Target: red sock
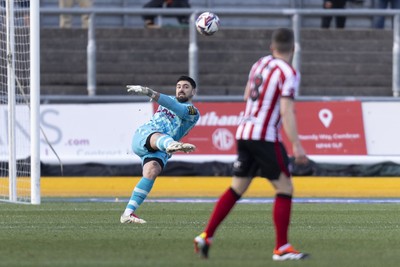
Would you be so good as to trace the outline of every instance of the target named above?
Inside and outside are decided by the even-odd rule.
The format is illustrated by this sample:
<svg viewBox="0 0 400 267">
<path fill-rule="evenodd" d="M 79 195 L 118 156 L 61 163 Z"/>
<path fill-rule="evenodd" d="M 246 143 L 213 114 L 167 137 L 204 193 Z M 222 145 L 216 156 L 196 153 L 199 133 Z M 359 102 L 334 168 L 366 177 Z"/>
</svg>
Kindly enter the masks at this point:
<svg viewBox="0 0 400 267">
<path fill-rule="evenodd" d="M 292 196 L 283 194 L 277 194 L 275 198 L 274 206 L 273 211 L 273 219 L 275 227 L 276 237 L 276 245 L 275 250 L 282 246 L 288 243 L 288 230 L 290 222 L 290 218 L 292 201 Z"/>
<path fill-rule="evenodd" d="M 239 200 L 241 196 L 236 193 L 232 188 L 230 188 L 224 192 L 221 196 L 215 206 L 205 231 L 207 233 L 207 237 L 211 237 L 213 236 L 215 231 L 219 225 L 225 218 L 229 213 L 237 201 L 238 200 Z"/>
</svg>

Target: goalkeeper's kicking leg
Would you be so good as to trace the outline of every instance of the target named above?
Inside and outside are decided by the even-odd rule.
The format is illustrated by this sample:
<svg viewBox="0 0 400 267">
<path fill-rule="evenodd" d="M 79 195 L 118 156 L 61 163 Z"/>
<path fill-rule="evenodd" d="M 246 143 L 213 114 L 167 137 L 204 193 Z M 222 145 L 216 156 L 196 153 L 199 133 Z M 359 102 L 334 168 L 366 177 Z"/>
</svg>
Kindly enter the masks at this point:
<svg viewBox="0 0 400 267">
<path fill-rule="evenodd" d="M 137 223 L 142 224 L 147 222 L 139 217 L 135 214 L 136 209 L 140 206 L 147 197 L 150 192 L 157 177 L 165 166 L 172 153 L 179 151 L 182 151 L 187 153 L 194 150 L 195 146 L 190 144 L 177 142 L 172 139 L 169 135 L 158 133 L 153 133 L 146 137 L 142 135 L 142 131 L 138 130 L 134 137 L 133 146 L 134 152 L 141 157 L 143 166 L 142 177 L 135 187 L 125 210 L 120 219 L 120 223 Z"/>
</svg>

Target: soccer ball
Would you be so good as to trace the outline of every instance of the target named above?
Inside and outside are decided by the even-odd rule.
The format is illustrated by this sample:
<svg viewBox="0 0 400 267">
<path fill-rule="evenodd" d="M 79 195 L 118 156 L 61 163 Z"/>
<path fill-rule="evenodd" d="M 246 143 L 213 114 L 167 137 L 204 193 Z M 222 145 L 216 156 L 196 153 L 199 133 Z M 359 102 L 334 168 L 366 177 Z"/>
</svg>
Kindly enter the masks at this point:
<svg viewBox="0 0 400 267">
<path fill-rule="evenodd" d="M 199 33 L 203 35 L 209 36 L 212 35 L 219 30 L 220 23 L 219 19 L 217 15 L 211 12 L 205 12 L 200 15 L 199 16 L 196 21 L 196 28 Z"/>
</svg>

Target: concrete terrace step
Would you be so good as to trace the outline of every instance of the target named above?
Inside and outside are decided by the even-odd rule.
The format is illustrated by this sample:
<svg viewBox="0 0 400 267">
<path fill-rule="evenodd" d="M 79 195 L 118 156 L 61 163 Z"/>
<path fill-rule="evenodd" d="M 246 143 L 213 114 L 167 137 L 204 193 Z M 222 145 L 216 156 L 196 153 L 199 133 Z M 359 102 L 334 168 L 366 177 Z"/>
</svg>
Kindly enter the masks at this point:
<svg viewBox="0 0 400 267">
<path fill-rule="evenodd" d="M 392 54 L 390 51 L 386 52 L 352 52 L 348 51 L 344 52 L 328 52 L 320 51 L 316 52 L 308 51 L 304 51 L 302 54 L 302 62 L 311 62 L 315 63 L 319 62 L 320 64 L 333 63 L 344 63 L 348 64 L 361 63 L 369 63 L 373 62 L 378 63 L 384 63 L 391 64 L 392 60 Z"/>
<path fill-rule="evenodd" d="M 41 90 L 45 92 L 49 95 L 87 95 L 87 89 L 86 85 L 42 85 Z M 231 86 L 227 87 L 219 86 L 200 86 L 197 95 L 243 95 L 244 90 L 244 86 Z M 100 95 L 127 95 L 125 85 L 101 85 L 101 84 L 97 86 L 96 92 Z M 175 88 L 172 86 L 162 86 L 149 84 L 148 86 L 155 89 L 161 93 L 171 95 L 175 95 Z"/>
<path fill-rule="evenodd" d="M 302 74 L 301 93 L 307 95 L 391 95 L 392 43 L 393 35 L 392 31 L 360 30 L 333 30 L 305 29 L 301 31 L 302 63 Z M 163 92 L 174 93 L 174 82 L 179 75 L 188 74 L 188 29 L 176 28 L 166 28 L 154 30 L 121 28 L 121 29 L 96 29 L 97 86 L 99 94 L 124 94 L 124 86 L 129 83 L 143 84 L 157 88 Z M 269 38 L 272 30 L 255 29 L 240 30 L 226 29 L 211 37 L 198 36 L 199 82 L 201 94 L 242 95 L 251 65 L 262 56 L 268 54 Z M 81 90 L 86 94 L 87 42 L 87 31 L 80 29 L 43 29 L 41 39 L 41 70 L 42 94 L 51 94 L 55 92 L 61 94 L 75 94 Z"/>
<path fill-rule="evenodd" d="M 301 74 L 307 76 L 311 75 L 324 73 L 328 73 L 332 75 L 350 75 L 348 74 L 357 75 L 369 75 L 373 74 L 386 75 L 392 71 L 392 67 L 391 64 L 383 63 L 378 64 L 374 62 L 366 63 L 353 64 L 345 63 L 334 63 L 327 62 L 323 63 L 306 63 L 302 64 L 301 68 Z"/>
<path fill-rule="evenodd" d="M 179 62 L 181 63 L 188 62 L 188 51 L 175 51 L 166 50 L 154 52 L 155 51 L 140 50 L 138 51 L 132 51 L 128 53 L 125 51 L 99 51 L 97 57 L 97 62 L 104 62 L 115 63 L 131 61 L 134 62 L 152 62 L 156 64 L 159 62 Z M 352 52 L 346 51 L 342 52 L 310 51 L 303 51 L 302 56 L 303 63 L 307 62 L 336 63 L 368 63 L 372 62 L 379 63 L 386 63 L 390 64 L 392 61 L 392 51 L 378 52 Z M 246 51 L 239 53 L 235 51 L 219 52 L 213 51 L 200 51 L 198 55 L 200 64 L 206 62 L 224 64 L 252 63 L 266 54 L 259 51 Z M 47 50 L 42 56 L 42 60 L 46 62 L 80 62 L 86 64 L 86 51 L 56 50 Z"/>
<path fill-rule="evenodd" d="M 381 87 L 391 88 L 391 81 L 387 79 L 385 75 L 378 75 L 360 76 L 351 74 L 345 75 L 320 74 L 311 76 L 307 79 L 303 79 L 301 85 L 303 92 L 309 88 L 316 87 L 322 88 L 327 87 L 333 88 L 327 85 L 335 84 L 335 87 L 352 87 L 354 88 Z M 140 84 L 157 88 L 173 83 L 180 74 L 163 74 L 157 75 L 157 80 L 155 81 L 152 74 L 132 75 L 129 76 L 121 74 L 99 74 L 97 77 L 98 85 L 107 86 L 116 86 L 122 88 L 127 84 Z M 223 91 L 230 88 L 233 83 L 242 88 L 246 85 L 246 78 L 239 75 L 221 74 L 204 74 L 199 80 L 200 87 L 206 88 L 210 86 L 222 88 Z M 42 75 L 42 80 L 44 84 L 63 85 L 81 85 L 86 83 L 86 75 L 82 74 L 69 75 L 61 74 Z M 362 94 L 366 91 L 358 91 Z M 223 94 L 232 94 L 226 92 Z M 381 90 L 377 93 L 381 94 Z"/>
<path fill-rule="evenodd" d="M 308 87 L 302 87 L 300 91 L 301 91 L 301 95 L 306 96 L 388 96 L 392 95 L 392 91 L 391 87 L 375 86 L 327 86 L 323 87 L 319 86 L 312 86 Z"/>
<path fill-rule="evenodd" d="M 131 75 L 113 73 L 111 74 L 105 73 L 97 74 L 97 81 L 99 85 L 118 85 L 123 86 L 127 84 L 156 85 L 163 85 L 174 84 L 176 80 L 183 73 L 165 74 L 158 74 L 156 80 L 154 74 L 139 74 L 141 75 L 129 74 Z M 55 73 L 51 74 L 42 74 L 41 78 L 42 84 L 65 85 L 78 85 L 85 84 L 87 79 L 86 74 L 76 74 Z M 240 75 L 233 75 L 229 74 L 205 74 L 201 76 L 198 82 L 203 85 L 224 86 L 232 84 L 236 84 L 244 86 L 247 78 Z"/>
<path fill-rule="evenodd" d="M 368 29 L 348 29 L 344 30 L 324 29 L 306 29 L 301 31 L 301 37 L 305 39 L 302 40 L 312 40 L 316 39 L 331 40 L 378 40 L 393 39 L 393 32 L 390 30 L 386 30 L 380 29 L 382 30 Z"/>
<path fill-rule="evenodd" d="M 301 47 L 303 51 L 314 51 L 337 52 L 344 52 L 348 51 L 361 52 L 384 52 L 391 51 L 393 44 L 393 40 L 331 40 L 323 40 L 320 39 L 316 40 L 309 40 L 301 42 Z"/>
<path fill-rule="evenodd" d="M 177 64 L 176 63 L 172 69 L 170 62 L 159 62 L 155 63 L 151 62 L 141 62 L 134 61 L 130 62 L 116 62 L 115 64 L 97 63 L 96 67 L 97 73 L 110 73 L 141 74 L 151 73 L 154 74 L 177 74 L 187 73 L 188 69 L 188 62 Z M 248 72 L 253 62 L 221 65 L 207 62 L 200 62 L 199 67 L 199 73 L 220 73 L 241 74 L 244 72 Z M 41 69 L 42 73 L 46 74 L 61 73 L 65 72 L 66 67 L 65 64 L 61 64 L 57 61 L 53 60 L 42 65 Z M 82 61 L 81 64 L 76 64 L 67 72 L 70 74 L 77 74 L 86 72 L 87 69 L 86 62 Z"/>
<path fill-rule="evenodd" d="M 360 87 L 364 86 L 365 87 L 371 87 L 376 86 L 380 87 L 385 86 L 391 86 L 392 81 L 387 79 L 387 75 L 354 75 L 352 72 L 347 75 L 343 75 L 321 74 L 314 74 L 307 77 L 307 79 L 302 79 L 302 86 L 319 86 L 324 87 L 330 85 L 330 86 L 335 85 L 335 87 L 339 87 L 343 86 L 344 87 L 349 86 Z"/>
</svg>

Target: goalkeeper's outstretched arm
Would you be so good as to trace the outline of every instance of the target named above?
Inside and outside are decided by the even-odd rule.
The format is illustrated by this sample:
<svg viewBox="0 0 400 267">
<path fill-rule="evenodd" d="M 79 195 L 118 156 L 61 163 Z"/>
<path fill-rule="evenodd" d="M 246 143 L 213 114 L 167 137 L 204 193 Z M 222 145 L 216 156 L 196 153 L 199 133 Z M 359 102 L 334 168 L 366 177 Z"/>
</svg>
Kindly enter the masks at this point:
<svg viewBox="0 0 400 267">
<path fill-rule="evenodd" d="M 127 85 L 127 91 L 130 92 L 134 93 L 134 94 L 147 96 L 151 98 L 151 100 L 158 101 L 159 97 L 160 97 L 160 93 L 148 87 L 143 86 L 139 85 Z"/>
<path fill-rule="evenodd" d="M 169 97 L 158 92 L 148 87 L 146 87 L 139 85 L 127 85 L 127 91 L 133 93 L 137 95 L 142 95 L 150 97 L 152 101 L 156 101 L 157 102 L 161 105 L 175 112 L 178 116 L 182 118 L 188 115 L 188 109 L 185 105 L 180 104 L 176 101 L 174 101 Z"/>
</svg>

